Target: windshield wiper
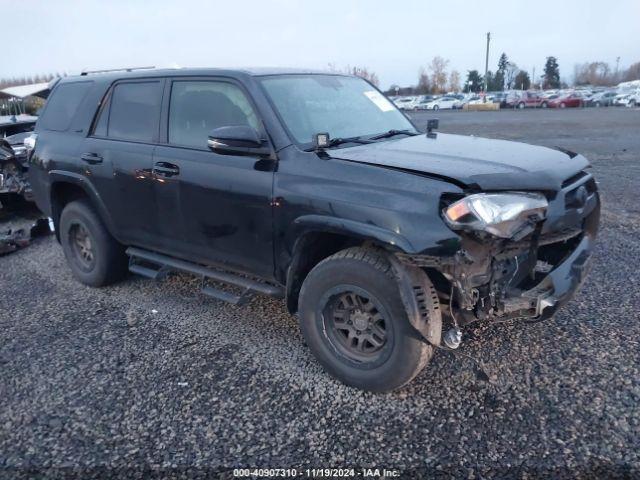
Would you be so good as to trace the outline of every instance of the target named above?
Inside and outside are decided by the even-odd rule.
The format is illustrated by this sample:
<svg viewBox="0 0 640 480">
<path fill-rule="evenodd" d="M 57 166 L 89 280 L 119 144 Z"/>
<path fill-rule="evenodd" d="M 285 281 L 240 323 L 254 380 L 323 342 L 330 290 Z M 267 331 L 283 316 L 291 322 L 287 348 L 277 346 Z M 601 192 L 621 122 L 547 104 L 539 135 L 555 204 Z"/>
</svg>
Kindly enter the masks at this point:
<svg viewBox="0 0 640 480">
<path fill-rule="evenodd" d="M 388 131 L 368 138 L 371 140 L 377 140 L 381 139 L 388 138 L 398 135 L 406 135 L 411 136 L 418 135 L 418 133 L 407 129 L 401 130 L 392 129 Z"/>
<path fill-rule="evenodd" d="M 330 139 L 328 144 L 321 148 L 329 148 L 348 143 L 352 143 L 363 144 L 374 143 L 368 139 L 363 139 L 359 136 L 355 136 L 357 137 L 337 138 Z M 313 151 L 317 149 L 317 147 L 312 147 L 310 148 L 304 150 L 306 151 Z"/>
</svg>

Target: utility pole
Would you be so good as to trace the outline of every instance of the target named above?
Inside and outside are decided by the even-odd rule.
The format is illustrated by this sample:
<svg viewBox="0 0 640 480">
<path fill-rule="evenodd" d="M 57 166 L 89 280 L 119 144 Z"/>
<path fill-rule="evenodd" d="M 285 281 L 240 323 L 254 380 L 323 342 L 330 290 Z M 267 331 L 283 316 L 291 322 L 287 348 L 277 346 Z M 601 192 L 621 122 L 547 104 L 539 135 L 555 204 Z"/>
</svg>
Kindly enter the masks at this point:
<svg viewBox="0 0 640 480">
<path fill-rule="evenodd" d="M 487 87 L 487 82 L 488 68 L 489 50 L 490 36 L 490 32 L 487 32 L 487 37 L 486 54 L 485 65 L 484 86 L 484 91 L 486 95 Z"/>
<path fill-rule="evenodd" d="M 531 81 L 533 89 L 536 89 L 535 82 L 535 65 L 533 68 L 532 78 L 531 76 Z"/>
</svg>

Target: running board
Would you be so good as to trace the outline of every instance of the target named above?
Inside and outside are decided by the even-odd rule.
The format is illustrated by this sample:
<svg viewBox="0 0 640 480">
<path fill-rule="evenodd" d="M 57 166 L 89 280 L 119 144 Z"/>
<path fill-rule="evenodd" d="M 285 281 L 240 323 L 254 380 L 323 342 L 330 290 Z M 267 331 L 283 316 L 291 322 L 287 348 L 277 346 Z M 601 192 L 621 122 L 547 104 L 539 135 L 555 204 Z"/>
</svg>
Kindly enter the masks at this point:
<svg viewBox="0 0 640 480">
<path fill-rule="evenodd" d="M 130 256 L 129 271 L 153 279 L 161 279 L 170 271 L 179 271 L 194 274 L 202 279 L 202 287 L 201 292 L 205 295 L 237 305 L 244 304 L 254 292 L 276 297 L 284 297 L 284 291 L 281 287 L 244 277 L 237 274 L 212 268 L 138 248 L 131 247 L 126 250 L 126 254 Z M 241 295 L 235 295 L 215 288 L 206 284 L 207 279 L 238 287 L 244 290 Z M 146 265 L 142 265 L 138 261 L 144 261 Z M 147 264 L 152 264 L 157 270 Z"/>
</svg>

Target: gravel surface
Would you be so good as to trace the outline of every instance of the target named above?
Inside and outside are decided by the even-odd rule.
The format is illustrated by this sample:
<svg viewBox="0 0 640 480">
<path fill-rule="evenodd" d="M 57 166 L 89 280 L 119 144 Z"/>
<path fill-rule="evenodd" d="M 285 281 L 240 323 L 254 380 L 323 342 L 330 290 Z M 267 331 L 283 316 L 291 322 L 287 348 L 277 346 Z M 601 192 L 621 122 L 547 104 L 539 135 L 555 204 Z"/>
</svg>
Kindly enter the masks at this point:
<svg viewBox="0 0 640 480">
<path fill-rule="evenodd" d="M 508 324 L 472 329 L 460 351 L 481 360 L 497 379 L 490 384 L 479 379 L 467 358 L 438 351 L 429 367 L 402 391 L 381 395 L 364 393 L 342 385 L 324 373 L 304 345 L 296 321 L 279 301 L 257 297 L 246 307 L 236 307 L 200 296 L 196 279 L 179 275 L 159 283 L 133 276 L 117 286 L 93 290 L 74 281 L 54 238 L 37 239 L 30 247 L 0 259 L 0 478 L 69 477 L 210 476 L 234 467 L 320 467 L 361 466 L 398 468 L 406 478 L 426 475 L 457 478 L 530 477 L 541 476 L 599 478 L 640 476 L 640 295 L 639 286 L 640 233 L 640 109 L 607 109 L 593 110 L 486 112 L 439 112 L 440 130 L 570 148 L 590 157 L 604 197 L 602 227 L 592 272 L 579 295 L 553 319 L 539 324 Z M 423 125 L 433 114 L 417 113 L 416 122 Z"/>
</svg>

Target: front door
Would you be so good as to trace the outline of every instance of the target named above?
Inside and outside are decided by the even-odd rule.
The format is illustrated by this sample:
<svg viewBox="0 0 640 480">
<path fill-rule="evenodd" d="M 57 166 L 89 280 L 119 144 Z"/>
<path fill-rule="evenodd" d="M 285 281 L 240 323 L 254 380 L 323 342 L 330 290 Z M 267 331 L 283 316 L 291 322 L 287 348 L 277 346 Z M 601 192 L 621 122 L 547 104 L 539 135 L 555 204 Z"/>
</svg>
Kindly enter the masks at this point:
<svg viewBox="0 0 640 480">
<path fill-rule="evenodd" d="M 195 79 L 175 79 L 167 85 L 165 96 L 167 100 L 161 131 L 162 144 L 156 147 L 153 157 L 154 188 L 157 207 L 157 221 L 165 242 L 164 250 L 190 260 L 206 263 L 222 263 L 269 278 L 274 275 L 271 201 L 273 184 L 273 169 L 265 169 L 259 158 L 241 155 L 223 155 L 212 152 L 207 145 L 208 134 L 215 128 L 234 125 L 249 125 L 264 136 L 263 128 L 248 97 L 238 85 L 227 80 Z"/>
</svg>

